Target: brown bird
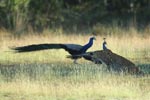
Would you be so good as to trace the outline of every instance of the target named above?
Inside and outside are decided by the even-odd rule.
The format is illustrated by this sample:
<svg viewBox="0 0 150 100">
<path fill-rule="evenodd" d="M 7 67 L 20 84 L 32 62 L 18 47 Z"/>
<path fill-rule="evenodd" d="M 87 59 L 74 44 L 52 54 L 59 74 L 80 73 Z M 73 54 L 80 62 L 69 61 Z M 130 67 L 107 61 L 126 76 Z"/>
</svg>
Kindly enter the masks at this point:
<svg viewBox="0 0 150 100">
<path fill-rule="evenodd" d="M 104 42 L 103 43 L 103 50 L 101 50 L 90 52 L 82 53 L 84 54 L 70 56 L 70 58 L 73 58 L 75 56 L 79 57 L 83 57 L 84 59 L 89 60 L 95 63 L 96 64 L 101 64 L 103 63 L 107 65 L 107 69 L 110 71 L 122 72 L 126 73 L 135 74 L 145 75 L 144 74 L 134 63 L 127 59 L 126 58 L 114 53 L 106 47 L 106 38 L 103 38 Z"/>
<path fill-rule="evenodd" d="M 129 60 L 119 55 L 112 52 L 112 51 L 108 49 L 106 50 L 100 50 L 92 52 L 88 52 L 80 55 L 77 55 L 75 56 L 82 57 L 87 60 L 89 60 L 95 63 L 96 64 L 101 64 L 103 63 L 107 65 L 107 69 L 110 71 L 122 72 L 126 73 L 135 74 L 145 74 L 141 71 L 140 71 L 139 67 L 138 67 L 133 63 Z"/>
</svg>

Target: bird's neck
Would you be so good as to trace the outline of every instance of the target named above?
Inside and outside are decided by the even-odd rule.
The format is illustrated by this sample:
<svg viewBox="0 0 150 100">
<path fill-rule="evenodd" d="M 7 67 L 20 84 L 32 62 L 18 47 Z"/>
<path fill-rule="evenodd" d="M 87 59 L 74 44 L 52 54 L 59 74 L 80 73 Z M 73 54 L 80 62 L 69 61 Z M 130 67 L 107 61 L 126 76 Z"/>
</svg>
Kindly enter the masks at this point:
<svg viewBox="0 0 150 100">
<path fill-rule="evenodd" d="M 103 50 L 107 50 L 106 44 L 104 42 L 103 45 Z"/>
<path fill-rule="evenodd" d="M 87 51 L 87 49 L 91 47 L 93 44 L 93 40 L 91 38 L 88 43 L 86 45 L 85 44 L 81 50 L 83 53 Z"/>
</svg>

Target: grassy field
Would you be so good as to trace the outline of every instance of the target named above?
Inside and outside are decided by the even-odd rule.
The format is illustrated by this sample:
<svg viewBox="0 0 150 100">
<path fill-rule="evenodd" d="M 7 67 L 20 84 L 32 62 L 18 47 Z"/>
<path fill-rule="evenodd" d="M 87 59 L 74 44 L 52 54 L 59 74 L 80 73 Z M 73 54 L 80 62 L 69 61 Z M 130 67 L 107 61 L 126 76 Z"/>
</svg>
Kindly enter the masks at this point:
<svg viewBox="0 0 150 100">
<path fill-rule="evenodd" d="M 150 76 L 139 77 L 135 76 L 112 73 L 107 72 L 104 65 L 96 65 L 83 59 L 78 60 L 79 64 L 73 64 L 71 60 L 66 58 L 67 53 L 63 50 L 48 50 L 36 52 L 18 54 L 11 51 L 9 47 L 17 46 L 21 46 L 30 44 L 47 43 L 69 43 L 84 44 L 88 42 L 90 35 L 61 35 L 63 34 L 55 35 L 49 34 L 45 32 L 45 35 L 34 35 L 22 36 L 19 38 L 14 37 L 10 35 L 6 32 L 0 32 L 0 94 L 0 100 L 150 100 Z M 105 36 L 107 39 L 108 46 L 112 51 L 129 59 L 135 63 L 138 66 L 146 73 L 150 74 L 150 36 L 144 37 L 136 35 L 130 36 Z M 94 43 L 93 47 L 89 49 L 89 51 L 100 50 L 102 49 L 103 36 L 96 36 L 97 39 Z"/>
</svg>

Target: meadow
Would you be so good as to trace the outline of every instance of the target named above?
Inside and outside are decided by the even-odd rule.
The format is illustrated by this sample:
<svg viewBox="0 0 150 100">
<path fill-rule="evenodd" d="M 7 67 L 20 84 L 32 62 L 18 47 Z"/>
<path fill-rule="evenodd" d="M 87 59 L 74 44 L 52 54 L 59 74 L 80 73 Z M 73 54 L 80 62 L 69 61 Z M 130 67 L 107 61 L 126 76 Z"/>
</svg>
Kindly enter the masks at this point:
<svg viewBox="0 0 150 100">
<path fill-rule="evenodd" d="M 150 76 L 148 75 L 141 77 L 134 76 L 130 75 L 117 74 L 113 72 L 110 73 L 105 69 L 105 65 L 97 65 L 83 59 L 79 59 L 78 62 L 80 64 L 73 64 L 71 60 L 65 57 L 69 54 L 63 50 L 47 50 L 35 52 L 25 53 L 15 53 L 8 48 L 12 47 L 21 46 L 25 45 L 43 43 L 70 43 L 81 44 L 83 45 L 88 42 L 89 37 L 93 35 L 89 34 L 74 34 L 70 35 L 66 34 L 61 34 L 58 32 L 54 34 L 48 31 L 44 31 L 44 34 L 40 35 L 41 34 L 33 35 L 31 34 L 18 37 L 12 36 L 9 32 L 1 31 L 0 34 L 0 100 L 150 100 Z M 147 74 L 150 74 L 150 36 L 148 35 L 144 36 L 136 34 L 136 31 L 130 31 L 134 34 L 121 36 L 111 35 L 97 35 L 93 46 L 88 51 L 102 50 L 103 37 L 107 38 L 107 45 L 109 49 L 118 54 L 125 57 L 133 62 L 143 71 Z"/>
</svg>

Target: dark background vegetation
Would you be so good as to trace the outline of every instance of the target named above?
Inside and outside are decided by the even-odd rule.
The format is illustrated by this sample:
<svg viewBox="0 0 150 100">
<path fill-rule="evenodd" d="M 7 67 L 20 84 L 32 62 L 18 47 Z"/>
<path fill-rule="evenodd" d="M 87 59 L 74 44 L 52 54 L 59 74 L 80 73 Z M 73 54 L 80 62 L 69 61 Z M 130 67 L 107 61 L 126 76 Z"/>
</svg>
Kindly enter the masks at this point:
<svg viewBox="0 0 150 100">
<path fill-rule="evenodd" d="M 42 33 L 41 32 L 45 29 L 56 29 L 61 27 L 61 28 L 67 32 L 71 31 L 82 30 L 87 30 L 94 26 L 98 24 L 106 26 L 106 27 L 111 26 L 115 24 L 117 26 L 125 29 L 131 27 L 129 26 L 133 26 L 136 28 L 140 30 L 142 30 L 148 26 L 149 26 L 150 22 L 150 0 L 0 0 L 0 29 L 4 29 L 18 33 L 27 32 L 31 30 Z"/>
</svg>

